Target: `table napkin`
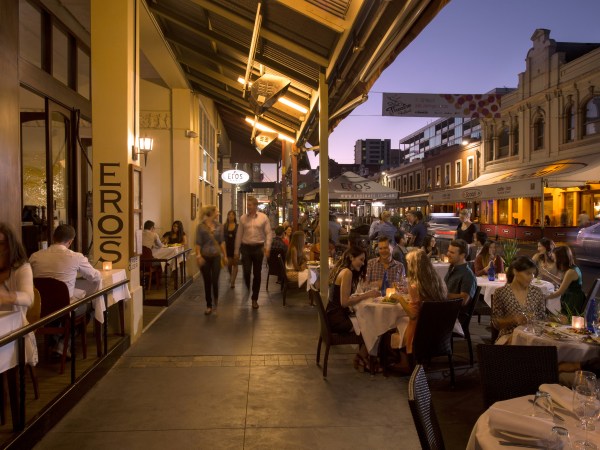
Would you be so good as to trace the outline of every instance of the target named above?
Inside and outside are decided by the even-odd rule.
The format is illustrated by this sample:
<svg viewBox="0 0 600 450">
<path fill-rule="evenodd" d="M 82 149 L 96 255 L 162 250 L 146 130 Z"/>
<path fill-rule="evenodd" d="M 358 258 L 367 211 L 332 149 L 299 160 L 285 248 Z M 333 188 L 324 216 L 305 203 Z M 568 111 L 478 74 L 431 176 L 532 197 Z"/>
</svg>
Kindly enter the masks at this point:
<svg viewBox="0 0 600 450">
<path fill-rule="evenodd" d="M 496 403 L 489 408 L 489 426 L 496 434 L 513 442 L 520 441 L 524 443 L 532 443 L 532 441 L 537 445 L 544 445 L 545 441 L 551 437 L 552 432 L 553 422 L 530 416 L 532 409 L 532 405 L 528 403 L 524 404 L 521 399 L 513 399 L 506 401 L 501 401 Z"/>
<path fill-rule="evenodd" d="M 540 391 L 548 392 L 551 396 L 553 401 L 560 406 L 568 410 L 568 411 L 572 411 L 573 401 L 573 391 L 567 387 L 557 384 L 542 384 L 539 388 Z"/>
</svg>

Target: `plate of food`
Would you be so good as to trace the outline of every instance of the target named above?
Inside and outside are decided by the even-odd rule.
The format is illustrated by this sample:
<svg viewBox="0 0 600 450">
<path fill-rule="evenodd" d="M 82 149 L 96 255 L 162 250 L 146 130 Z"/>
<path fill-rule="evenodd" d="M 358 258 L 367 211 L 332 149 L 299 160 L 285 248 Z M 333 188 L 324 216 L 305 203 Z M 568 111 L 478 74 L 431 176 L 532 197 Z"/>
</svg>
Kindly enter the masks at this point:
<svg viewBox="0 0 600 450">
<path fill-rule="evenodd" d="M 579 328 L 567 327 L 566 330 L 571 333 L 579 335 L 587 336 L 592 334 L 593 333 L 584 328 Z"/>
<path fill-rule="evenodd" d="M 390 304 L 397 304 L 398 302 L 398 300 L 394 298 L 390 297 L 385 297 L 381 299 L 381 303 Z"/>
<path fill-rule="evenodd" d="M 590 336 L 586 336 L 582 338 L 582 342 L 585 343 L 589 344 L 600 345 L 600 337 L 599 337 L 591 335 Z"/>
</svg>

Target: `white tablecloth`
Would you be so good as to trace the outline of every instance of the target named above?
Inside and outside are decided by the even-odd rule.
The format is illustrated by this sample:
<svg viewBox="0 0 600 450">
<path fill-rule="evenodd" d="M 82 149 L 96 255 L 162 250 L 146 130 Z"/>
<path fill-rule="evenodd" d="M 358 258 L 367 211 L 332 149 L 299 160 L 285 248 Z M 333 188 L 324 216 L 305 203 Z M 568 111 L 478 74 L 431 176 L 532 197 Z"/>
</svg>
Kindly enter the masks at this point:
<svg viewBox="0 0 600 450">
<path fill-rule="evenodd" d="M 19 329 L 25 325 L 22 311 L 0 311 L 0 338 Z M 10 343 L 0 348 L 0 373 L 4 372 L 9 369 L 16 366 L 18 363 L 17 340 Z M 37 347 L 33 333 L 31 333 L 25 336 L 25 358 L 27 363 L 34 365 L 38 363 Z"/>
<path fill-rule="evenodd" d="M 450 264 L 451 263 L 439 262 L 434 262 L 433 265 L 434 268 L 442 280 L 444 279 L 448 271 Z"/>
<path fill-rule="evenodd" d="M 499 288 L 505 285 L 507 281 L 501 281 L 497 280 L 491 281 L 486 277 L 477 277 L 477 285 L 481 287 L 481 293 L 483 294 L 485 303 L 491 307 L 492 294 Z M 555 291 L 552 283 L 545 281 L 536 279 L 531 283 L 535 286 L 541 289 L 545 296 Z M 560 298 L 555 298 L 547 301 L 546 308 L 552 312 L 560 311 Z"/>
<path fill-rule="evenodd" d="M 496 408 L 509 412 L 507 414 L 514 413 L 514 419 L 516 423 L 522 422 L 533 423 L 533 418 L 529 417 L 532 411 L 532 406 L 528 399 L 533 399 L 533 395 L 516 398 L 496 403 L 480 416 L 473 429 L 467 446 L 467 450 L 480 450 L 503 449 L 518 448 L 516 447 L 500 446 L 499 441 L 516 441 L 524 443 L 531 440 L 510 434 L 510 430 L 494 430 L 490 425 L 490 415 L 496 413 L 491 409 Z M 550 431 L 553 425 L 567 428 L 572 442 L 584 439 L 584 431 L 577 428 L 578 419 L 573 415 L 558 408 L 555 412 L 565 419 L 564 423 L 555 419 L 554 423 L 547 421 L 547 425 L 543 424 L 543 430 L 547 426 Z M 597 423 L 596 430 L 588 432 L 588 439 L 600 447 L 600 427 Z M 568 398 L 570 393 L 568 388 L 557 385 L 552 385 L 553 391 L 558 390 L 564 390 L 564 397 Z M 546 433 L 539 428 L 531 433 L 543 435 Z M 568 409 L 572 410 L 572 406 Z"/>
<path fill-rule="evenodd" d="M 159 259 L 168 259 L 173 257 L 185 251 L 185 246 L 181 245 L 169 247 L 166 246 L 161 248 L 156 249 L 152 249 L 152 253 L 154 258 Z M 161 262 L 161 266 L 163 271 L 165 270 L 165 262 Z M 175 261 L 178 263 L 180 258 L 177 258 Z M 173 267 L 177 267 L 176 263 Z"/>
<path fill-rule="evenodd" d="M 90 295 L 94 292 L 112 284 L 125 280 L 127 276 L 125 269 L 115 269 L 107 271 L 100 271 L 102 278 L 98 287 L 95 286 L 94 283 L 84 279 L 78 279 L 76 282 L 76 287 L 85 291 L 86 295 Z M 120 301 L 131 298 L 127 283 L 125 285 L 115 288 L 109 293 L 107 301 L 109 307 Z M 100 296 L 91 301 L 94 308 L 94 317 L 98 322 L 103 323 L 104 321 L 104 312 L 106 309 L 103 296 Z"/>
<path fill-rule="evenodd" d="M 363 339 L 370 355 L 377 355 L 378 345 L 380 336 L 391 329 L 397 328 L 400 335 L 400 342 L 402 342 L 404 333 L 409 322 L 409 319 L 400 303 L 396 304 L 381 303 L 380 298 L 365 300 L 354 306 L 356 317 L 352 318 L 356 334 L 362 334 Z"/>
<path fill-rule="evenodd" d="M 559 362 L 568 362 L 581 361 L 596 357 L 600 354 L 600 345 L 583 343 L 579 340 L 565 336 L 565 339 L 557 340 L 547 335 L 536 336 L 536 335 L 525 331 L 523 326 L 519 326 L 513 330 L 511 344 L 516 345 L 554 346 L 557 347 L 558 358 Z M 555 330 L 550 328 L 546 327 L 546 330 Z"/>
</svg>

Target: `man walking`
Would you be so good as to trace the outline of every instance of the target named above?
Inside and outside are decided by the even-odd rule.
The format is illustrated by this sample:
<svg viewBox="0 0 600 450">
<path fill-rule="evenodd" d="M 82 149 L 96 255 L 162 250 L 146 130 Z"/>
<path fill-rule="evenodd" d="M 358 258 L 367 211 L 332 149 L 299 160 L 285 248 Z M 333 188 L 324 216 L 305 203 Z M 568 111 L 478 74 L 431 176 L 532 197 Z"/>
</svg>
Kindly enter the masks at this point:
<svg viewBox="0 0 600 450">
<path fill-rule="evenodd" d="M 251 274 L 253 271 L 252 292 L 252 308 L 259 309 L 258 297 L 261 281 L 261 273 L 263 258 L 269 257 L 272 240 L 272 232 L 268 218 L 264 213 L 258 211 L 258 200 L 254 197 L 250 195 L 247 199 L 247 213 L 241 216 L 236 237 L 234 251 L 234 257 L 237 263 L 241 253 L 243 270 L 243 275 L 246 287 L 250 290 L 250 282 Z"/>
</svg>

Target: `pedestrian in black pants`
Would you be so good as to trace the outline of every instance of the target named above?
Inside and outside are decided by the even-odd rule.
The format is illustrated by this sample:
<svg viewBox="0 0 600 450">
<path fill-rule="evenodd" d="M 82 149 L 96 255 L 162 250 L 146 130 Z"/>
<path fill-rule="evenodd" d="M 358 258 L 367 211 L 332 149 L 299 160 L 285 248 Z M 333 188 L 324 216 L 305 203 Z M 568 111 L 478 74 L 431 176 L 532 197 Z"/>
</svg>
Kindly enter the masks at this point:
<svg viewBox="0 0 600 450">
<path fill-rule="evenodd" d="M 247 199 L 247 213 L 241 216 L 235 243 L 234 257 L 237 261 L 241 253 L 242 258 L 243 274 L 245 285 L 250 291 L 250 283 L 251 273 L 253 272 L 252 288 L 251 290 L 252 308 L 258 309 L 258 298 L 261 281 L 261 274 L 263 258 L 269 257 L 272 240 L 272 230 L 267 216 L 263 213 L 258 211 L 258 200 L 254 197 L 250 195 Z"/>
</svg>

